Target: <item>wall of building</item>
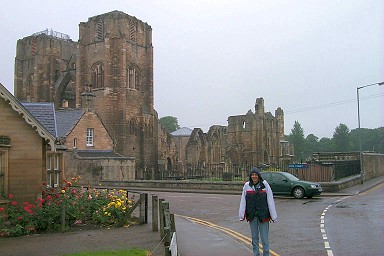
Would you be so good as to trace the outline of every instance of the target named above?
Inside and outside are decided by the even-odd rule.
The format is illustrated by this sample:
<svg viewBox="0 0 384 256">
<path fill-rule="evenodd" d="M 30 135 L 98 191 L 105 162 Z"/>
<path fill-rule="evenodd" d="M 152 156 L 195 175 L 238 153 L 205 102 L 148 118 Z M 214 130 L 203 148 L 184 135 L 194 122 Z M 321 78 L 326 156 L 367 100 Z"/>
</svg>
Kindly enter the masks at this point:
<svg viewBox="0 0 384 256">
<path fill-rule="evenodd" d="M 20 115 L 12 109 L 10 105 L 1 98 L 0 99 L 0 135 L 4 135 L 10 137 L 10 147 L 8 153 L 8 176 L 5 177 L 8 188 L 7 195 L 12 194 L 19 202 L 32 201 L 36 200 L 41 194 L 42 188 L 42 184 L 44 180 L 43 173 L 45 173 L 46 147 L 43 142 L 43 140 L 33 128 L 22 119 Z"/>
<path fill-rule="evenodd" d="M 85 112 L 76 126 L 66 138 L 65 146 L 69 149 L 74 148 L 74 141 L 76 138 L 77 144 L 77 149 L 82 150 L 113 150 L 113 142 L 106 129 L 96 114 L 92 112 Z M 87 128 L 94 128 L 94 146 L 87 146 L 86 140 L 87 134 Z"/>
</svg>

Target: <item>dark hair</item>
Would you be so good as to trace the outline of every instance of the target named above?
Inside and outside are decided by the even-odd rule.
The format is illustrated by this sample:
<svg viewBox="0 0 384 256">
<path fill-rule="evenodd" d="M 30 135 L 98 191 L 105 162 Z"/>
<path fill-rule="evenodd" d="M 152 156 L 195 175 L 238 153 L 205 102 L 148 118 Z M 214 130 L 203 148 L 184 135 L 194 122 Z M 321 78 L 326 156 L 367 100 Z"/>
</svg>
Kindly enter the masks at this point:
<svg viewBox="0 0 384 256">
<path fill-rule="evenodd" d="M 259 181 L 262 182 L 263 180 L 263 179 L 257 167 L 252 167 L 249 177 L 249 185 L 252 186 L 257 184 L 253 184 L 253 181 L 251 177 L 253 173 L 256 173 L 259 178 Z"/>
</svg>

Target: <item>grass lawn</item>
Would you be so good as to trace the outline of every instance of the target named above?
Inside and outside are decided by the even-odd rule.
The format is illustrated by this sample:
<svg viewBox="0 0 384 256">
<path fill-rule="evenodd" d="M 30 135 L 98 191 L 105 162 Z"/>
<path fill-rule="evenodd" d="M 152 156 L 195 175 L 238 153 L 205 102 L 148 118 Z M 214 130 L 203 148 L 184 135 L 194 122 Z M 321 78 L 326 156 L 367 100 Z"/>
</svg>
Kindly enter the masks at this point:
<svg viewBox="0 0 384 256">
<path fill-rule="evenodd" d="M 127 250 L 112 251 L 102 252 L 86 252 L 82 253 L 68 254 L 64 256 L 147 256 L 149 255 L 149 251 L 141 249 L 131 249 Z"/>
</svg>

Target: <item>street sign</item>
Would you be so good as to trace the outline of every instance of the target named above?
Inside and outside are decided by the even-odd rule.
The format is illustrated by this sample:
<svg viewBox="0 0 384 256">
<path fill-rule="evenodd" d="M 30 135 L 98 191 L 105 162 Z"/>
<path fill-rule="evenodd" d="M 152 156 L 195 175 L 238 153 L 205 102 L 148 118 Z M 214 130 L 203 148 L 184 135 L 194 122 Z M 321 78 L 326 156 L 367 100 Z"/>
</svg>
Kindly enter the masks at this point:
<svg viewBox="0 0 384 256">
<path fill-rule="evenodd" d="M 288 167 L 291 168 L 307 168 L 308 166 L 308 164 L 306 163 L 302 163 L 304 164 L 289 164 Z"/>
</svg>

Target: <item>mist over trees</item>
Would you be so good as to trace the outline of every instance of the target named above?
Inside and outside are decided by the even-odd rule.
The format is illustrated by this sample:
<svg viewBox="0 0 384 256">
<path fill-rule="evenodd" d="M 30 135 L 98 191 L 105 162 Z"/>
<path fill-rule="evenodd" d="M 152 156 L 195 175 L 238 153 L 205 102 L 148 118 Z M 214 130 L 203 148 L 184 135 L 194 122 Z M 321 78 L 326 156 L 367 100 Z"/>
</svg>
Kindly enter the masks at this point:
<svg viewBox="0 0 384 256">
<path fill-rule="evenodd" d="M 304 130 L 299 122 L 296 120 L 290 134 L 286 136 L 288 141 L 294 145 L 295 156 L 294 160 L 298 162 L 304 162 L 308 160 L 313 153 L 324 152 L 360 152 L 359 137 L 359 129 L 350 130 L 346 125 L 341 123 L 336 127 L 332 138 L 328 138 L 324 137 L 320 139 L 313 134 L 310 134 L 306 137 L 304 137 Z M 362 151 L 366 151 L 380 153 L 384 153 L 384 127 L 378 127 L 380 128 L 372 129 L 360 128 L 361 136 L 361 147 Z"/>
</svg>

